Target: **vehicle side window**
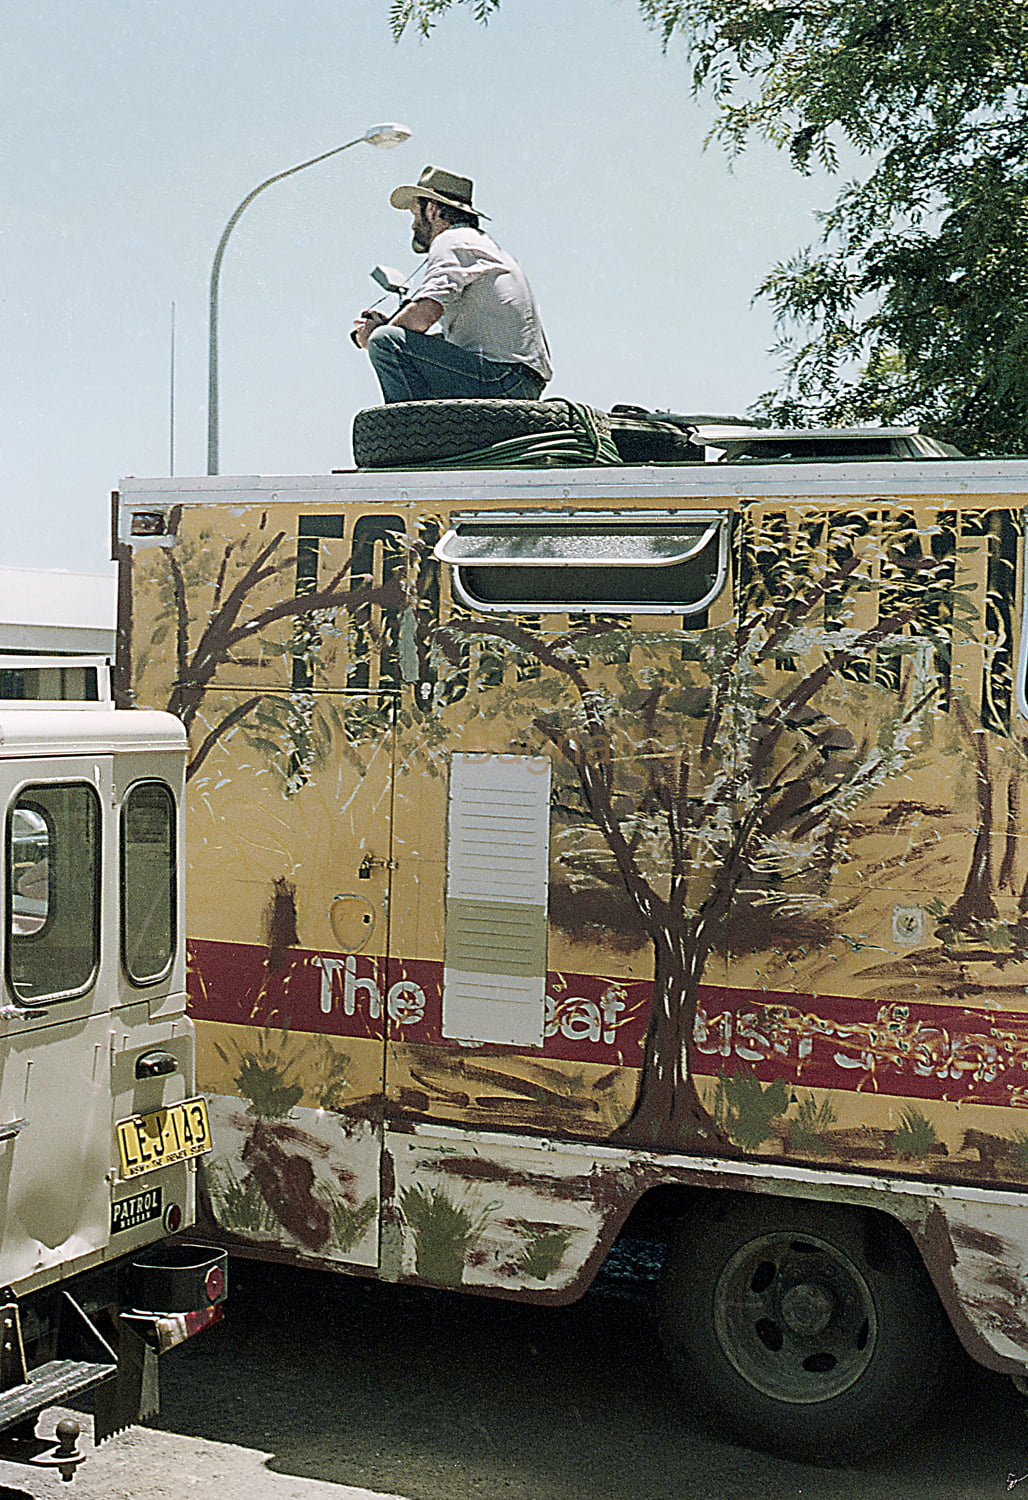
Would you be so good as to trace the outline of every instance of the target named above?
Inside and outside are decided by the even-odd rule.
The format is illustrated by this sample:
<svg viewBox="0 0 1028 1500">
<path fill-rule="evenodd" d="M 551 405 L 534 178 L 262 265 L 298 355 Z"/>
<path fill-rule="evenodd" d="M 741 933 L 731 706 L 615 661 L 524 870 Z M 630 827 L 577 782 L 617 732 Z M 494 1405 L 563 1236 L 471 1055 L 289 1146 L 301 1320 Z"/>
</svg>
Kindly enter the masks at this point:
<svg viewBox="0 0 1028 1500">
<path fill-rule="evenodd" d="M 454 594 L 464 605 L 487 612 L 577 613 L 582 611 L 615 614 L 674 613 L 701 623 L 703 613 L 725 583 L 727 558 L 725 516 L 711 512 L 686 512 L 674 517 L 643 512 L 614 515 L 592 513 L 551 515 L 536 512 L 515 516 L 505 514 L 453 516 L 453 525 L 434 546 L 435 558 L 452 566 Z"/>
<path fill-rule="evenodd" d="M 141 782 L 131 787 L 123 803 L 121 819 L 121 908 L 122 958 L 126 974 L 135 985 L 155 983 L 168 973 L 173 959 L 176 934 L 176 827 L 174 798 L 170 789 L 161 782 Z"/>
<path fill-rule="evenodd" d="M 9 810 L 6 827 L 7 908 L 7 979 L 12 992 L 21 1001 L 55 999 L 82 993 L 93 983 L 99 962 L 100 863 L 100 811 L 95 789 L 83 783 L 37 785 L 23 789 Z"/>
</svg>

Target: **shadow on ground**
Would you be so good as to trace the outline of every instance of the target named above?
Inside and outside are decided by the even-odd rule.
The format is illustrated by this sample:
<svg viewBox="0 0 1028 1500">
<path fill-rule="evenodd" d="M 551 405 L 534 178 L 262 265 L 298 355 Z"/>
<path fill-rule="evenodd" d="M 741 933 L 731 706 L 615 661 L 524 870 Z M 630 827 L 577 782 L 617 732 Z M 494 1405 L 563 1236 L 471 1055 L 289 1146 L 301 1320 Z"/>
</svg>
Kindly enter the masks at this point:
<svg viewBox="0 0 1028 1500">
<path fill-rule="evenodd" d="M 428 1500 L 530 1496 L 534 1500 L 727 1500 L 792 1500 L 853 1500 L 1000 1495 L 1028 1466 L 1028 1424 L 1011 1383 L 967 1365 L 947 1406 L 897 1448 L 856 1469 L 815 1469 L 749 1452 L 709 1435 L 695 1422 L 661 1358 L 646 1293 L 655 1261 L 644 1253 L 617 1266 L 572 1308 L 552 1309 L 235 1261 L 226 1324 L 176 1351 L 163 1362 L 163 1410 L 155 1426 L 168 1431 L 268 1452 L 274 1471 Z"/>
</svg>

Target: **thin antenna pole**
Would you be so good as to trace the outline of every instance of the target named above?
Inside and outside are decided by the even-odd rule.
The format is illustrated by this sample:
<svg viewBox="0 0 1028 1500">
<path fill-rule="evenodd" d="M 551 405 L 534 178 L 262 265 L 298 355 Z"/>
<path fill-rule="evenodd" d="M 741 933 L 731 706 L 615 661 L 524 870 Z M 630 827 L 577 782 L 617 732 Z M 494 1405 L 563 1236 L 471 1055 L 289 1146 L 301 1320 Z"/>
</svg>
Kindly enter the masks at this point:
<svg viewBox="0 0 1028 1500">
<path fill-rule="evenodd" d="M 169 475 L 173 477 L 175 472 L 175 309 L 175 302 L 171 301 L 170 330 L 170 361 L 169 384 Z"/>
</svg>

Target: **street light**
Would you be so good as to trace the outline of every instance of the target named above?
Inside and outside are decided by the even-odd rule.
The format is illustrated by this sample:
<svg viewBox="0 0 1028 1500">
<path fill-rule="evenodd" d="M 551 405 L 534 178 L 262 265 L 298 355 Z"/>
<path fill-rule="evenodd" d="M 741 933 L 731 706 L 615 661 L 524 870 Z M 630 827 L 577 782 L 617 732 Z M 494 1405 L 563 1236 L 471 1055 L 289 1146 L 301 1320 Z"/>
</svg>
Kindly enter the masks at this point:
<svg viewBox="0 0 1028 1500">
<path fill-rule="evenodd" d="M 217 246 L 211 269 L 209 299 L 208 416 L 207 474 L 218 474 L 219 446 L 218 389 L 218 299 L 221 266 L 228 240 L 243 212 L 258 195 L 274 183 L 362 143 L 382 149 L 390 149 L 401 144 L 410 137 L 411 131 L 402 124 L 386 123 L 370 127 L 362 136 L 272 176 L 263 181 L 241 201 L 227 222 Z"/>
</svg>

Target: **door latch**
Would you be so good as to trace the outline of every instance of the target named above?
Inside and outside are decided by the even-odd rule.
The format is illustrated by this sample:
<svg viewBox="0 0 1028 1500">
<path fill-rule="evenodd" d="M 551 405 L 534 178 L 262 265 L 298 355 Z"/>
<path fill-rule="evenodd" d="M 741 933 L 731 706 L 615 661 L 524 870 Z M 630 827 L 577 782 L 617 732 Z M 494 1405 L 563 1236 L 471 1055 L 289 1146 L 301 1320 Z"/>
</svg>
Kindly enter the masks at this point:
<svg viewBox="0 0 1028 1500">
<path fill-rule="evenodd" d="M 148 1078 L 166 1076 L 176 1071 L 178 1067 L 178 1060 L 170 1053 L 159 1048 L 140 1055 L 136 1060 L 134 1071 L 136 1080 Z"/>
<path fill-rule="evenodd" d="M 369 853 L 364 856 L 358 868 L 358 879 L 370 879 L 372 870 L 379 869 L 391 871 L 397 869 L 397 863 L 392 860 L 381 859 Z"/>
</svg>

